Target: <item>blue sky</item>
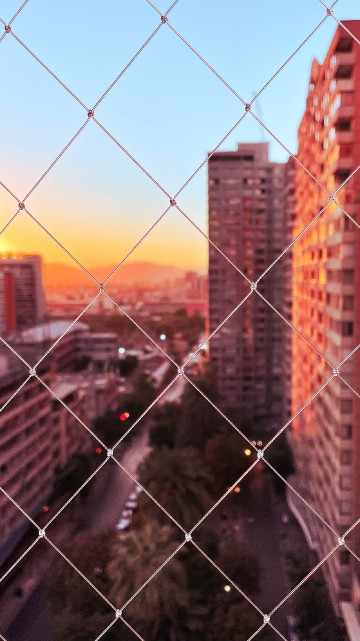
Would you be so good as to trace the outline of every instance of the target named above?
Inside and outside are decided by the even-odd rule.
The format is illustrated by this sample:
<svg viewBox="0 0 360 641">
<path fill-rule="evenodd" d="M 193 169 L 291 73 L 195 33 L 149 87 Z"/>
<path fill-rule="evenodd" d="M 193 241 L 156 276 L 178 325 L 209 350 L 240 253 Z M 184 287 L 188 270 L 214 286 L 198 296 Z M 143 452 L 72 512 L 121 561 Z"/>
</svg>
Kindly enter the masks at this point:
<svg viewBox="0 0 360 641">
<path fill-rule="evenodd" d="M 96 117 L 169 193 L 175 193 L 241 116 L 244 108 L 239 101 L 165 24 L 96 110 Z M 83 132 L 28 200 L 28 209 L 86 266 L 121 260 L 141 236 L 167 207 L 168 200 L 94 123 L 90 122 Z M 158 25 L 160 17 L 145 0 L 95 2 L 91 0 L 30 0 L 12 26 L 14 32 L 79 98 L 90 109 Z M 247 102 L 254 96 L 326 15 L 320 0 L 259 0 L 251 2 L 243 0 L 180 0 L 169 16 L 170 22 Z M 0 104 L 1 180 L 22 199 L 85 120 L 86 113 L 11 36 L 7 34 L 0 46 L 0 65 L 4 98 Z M 297 152 L 297 127 L 304 108 L 310 67 L 313 57 L 323 58 L 336 28 L 336 21 L 330 16 L 262 94 L 255 111 L 292 152 Z M 155 260 L 178 264 L 205 263 L 206 243 L 197 231 L 172 210 L 167 217 L 131 257 L 136 260 L 153 256 Z M 41 250 L 51 262 L 68 261 L 62 250 L 48 244 L 43 232 L 31 221 L 24 219 L 9 227 L 0 240 L 4 249 Z M 205 166 L 179 197 L 178 202 L 190 217 L 206 232 L 206 170 Z M 237 142 L 270 140 L 270 157 L 277 162 L 287 160 L 285 151 L 265 133 L 252 116 L 248 115 L 220 149 L 233 149 Z M 359 0 L 339 0 L 333 8 L 338 19 L 360 18 Z M 16 203 L 0 189 L 0 222 L 4 225 L 16 209 Z M 0 4 L 0 16 L 7 22 L 20 4 L 12 0 Z M 169 4 L 159 0 L 157 7 L 164 12 Z"/>
</svg>

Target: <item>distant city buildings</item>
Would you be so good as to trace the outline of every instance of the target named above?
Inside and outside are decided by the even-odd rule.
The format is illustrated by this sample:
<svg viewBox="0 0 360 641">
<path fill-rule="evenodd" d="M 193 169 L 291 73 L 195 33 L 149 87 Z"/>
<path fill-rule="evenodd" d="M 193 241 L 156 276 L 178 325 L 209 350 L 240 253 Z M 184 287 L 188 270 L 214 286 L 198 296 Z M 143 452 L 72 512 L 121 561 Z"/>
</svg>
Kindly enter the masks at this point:
<svg viewBox="0 0 360 641">
<path fill-rule="evenodd" d="M 328 204 L 329 194 L 335 193 L 340 206 L 331 203 L 317 221 L 293 246 L 293 322 L 307 340 L 293 332 L 292 363 L 292 415 L 296 413 L 332 374 L 332 367 L 337 368 L 360 343 L 360 235 L 357 227 L 342 210 L 359 222 L 360 191 L 360 172 L 354 173 L 360 164 L 360 48 L 345 29 L 338 27 L 323 63 L 313 60 L 305 111 L 298 130 L 299 142 L 298 158 L 314 177 L 296 166 L 295 214 L 294 237 Z M 354 394 L 337 375 L 332 381 L 293 422 L 293 439 L 299 492 L 336 531 L 342 534 L 360 517 L 360 405 L 359 400 L 360 360 L 358 351 L 340 367 L 340 375 L 356 390 Z M 336 612 L 343 614 L 350 640 L 355 641 L 360 638 L 360 565 L 343 546 L 323 566 Z M 333 532 L 307 508 L 302 516 L 309 535 L 322 559 L 337 542 Z M 356 527 L 346 538 L 349 548 L 360 556 L 360 528 Z M 360 39 L 360 21 L 344 21 L 344 27 Z M 347 184 L 337 192 L 345 180 Z"/>
<path fill-rule="evenodd" d="M 5 335 L 33 326 L 42 320 L 46 311 L 45 295 L 42 283 L 42 258 L 38 255 L 18 255 L 5 253 L 0 255 L 0 334 Z"/>
<path fill-rule="evenodd" d="M 27 374 L 26 368 L 20 360 L 9 352 L 7 356 L 0 354 L 0 408 L 8 403 L 0 414 L 0 470 L 1 486 L 29 515 L 34 516 L 41 509 L 51 492 L 54 474 L 53 445 L 55 435 L 52 428 L 52 402 L 48 392 L 35 376 L 21 388 Z M 4 494 L 0 492 L 0 563 L 9 555 L 29 525 L 20 511 Z M 49 383 L 49 372 L 47 367 L 41 366 L 38 371 L 45 383 Z M 10 397 L 16 392 L 16 396 L 9 402 Z"/>
<path fill-rule="evenodd" d="M 114 368 L 118 358 L 118 334 L 110 332 L 91 332 L 88 325 L 78 322 L 70 326 L 70 321 L 60 320 L 41 322 L 45 315 L 45 303 L 41 273 L 41 258 L 37 256 L 7 256 L 0 257 L 0 334 L 32 368 L 39 361 L 36 370 L 41 380 L 33 376 L 24 384 L 29 372 L 24 362 L 5 346 L 0 344 L 0 483 L 3 490 L 0 494 L 0 565 L 6 560 L 28 528 L 28 521 L 7 494 L 31 517 L 36 517 L 52 495 L 57 481 L 65 474 L 74 455 L 87 453 L 97 443 L 80 422 L 90 427 L 95 419 L 116 406 L 119 398 L 119 373 L 115 373 Z"/>
<path fill-rule="evenodd" d="M 60 372 L 73 369 L 75 362 L 85 356 L 96 365 L 105 367 L 108 362 L 118 357 L 118 335 L 113 332 L 91 332 L 88 325 L 79 321 L 70 326 L 70 322 L 65 320 L 52 320 L 34 326 L 16 334 L 10 341 L 11 345 L 25 358 L 31 362 L 31 357 L 35 357 L 35 363 L 54 345 L 49 356 L 53 371 Z"/>
<path fill-rule="evenodd" d="M 236 151 L 217 152 L 210 156 L 208 180 L 209 238 L 243 273 L 252 282 L 256 282 L 259 277 L 280 253 L 286 244 L 285 225 L 285 190 L 286 174 L 285 165 L 268 161 L 268 143 L 241 143 Z M 283 363 L 284 322 L 261 297 L 254 293 L 213 337 L 210 343 L 210 360 L 217 373 L 219 390 L 226 406 L 239 409 L 245 418 L 278 423 L 283 417 L 284 380 Z M 209 248 L 209 324 L 211 334 L 249 292 L 250 284 L 210 243 Z M 285 293 L 284 280 L 287 268 L 271 270 L 258 284 L 258 291 L 278 310 L 283 310 Z M 286 255 L 283 260 L 283 266 L 289 259 Z"/>
</svg>

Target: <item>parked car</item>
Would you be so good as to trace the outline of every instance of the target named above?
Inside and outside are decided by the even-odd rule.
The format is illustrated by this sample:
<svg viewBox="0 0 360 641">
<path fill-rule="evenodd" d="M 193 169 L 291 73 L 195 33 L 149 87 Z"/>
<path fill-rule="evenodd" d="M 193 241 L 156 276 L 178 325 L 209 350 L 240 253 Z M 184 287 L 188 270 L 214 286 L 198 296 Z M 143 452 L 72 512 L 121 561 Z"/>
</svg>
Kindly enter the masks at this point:
<svg viewBox="0 0 360 641">
<path fill-rule="evenodd" d="M 138 508 L 138 504 L 137 500 L 132 500 L 131 501 L 130 496 L 125 505 L 126 509 L 133 511 L 134 511 Z"/>
<path fill-rule="evenodd" d="M 116 527 L 118 531 L 124 531 L 128 528 L 131 523 L 131 517 L 121 517 Z"/>
<path fill-rule="evenodd" d="M 137 485 L 135 485 L 134 492 L 137 495 L 135 496 L 139 496 L 142 492 L 143 491 L 141 487 Z"/>
<path fill-rule="evenodd" d="M 287 618 L 287 622 L 289 635 L 289 641 L 300 641 L 300 637 L 298 632 L 299 630 L 299 625 L 300 621 L 299 617 L 293 615 L 289 615 L 285 618 Z"/>
</svg>

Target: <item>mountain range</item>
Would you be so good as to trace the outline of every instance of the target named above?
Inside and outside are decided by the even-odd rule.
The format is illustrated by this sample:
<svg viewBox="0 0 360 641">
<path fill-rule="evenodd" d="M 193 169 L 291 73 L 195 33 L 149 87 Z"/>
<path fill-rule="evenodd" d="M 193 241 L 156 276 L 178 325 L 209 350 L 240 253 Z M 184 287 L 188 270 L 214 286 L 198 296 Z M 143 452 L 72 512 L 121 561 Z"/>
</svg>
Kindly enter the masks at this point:
<svg viewBox="0 0 360 641">
<path fill-rule="evenodd" d="M 149 262 L 134 262 L 132 263 L 124 263 L 110 279 L 109 284 L 116 286 L 124 285 L 128 286 L 141 285 L 153 285 L 169 280 L 185 276 L 186 270 L 173 266 L 162 265 Z M 46 288 L 66 288 L 87 287 L 92 284 L 92 280 L 80 267 L 61 264 L 45 264 L 43 266 L 43 283 Z M 115 268 L 115 265 L 109 265 L 91 268 L 88 270 L 102 283 Z"/>
</svg>

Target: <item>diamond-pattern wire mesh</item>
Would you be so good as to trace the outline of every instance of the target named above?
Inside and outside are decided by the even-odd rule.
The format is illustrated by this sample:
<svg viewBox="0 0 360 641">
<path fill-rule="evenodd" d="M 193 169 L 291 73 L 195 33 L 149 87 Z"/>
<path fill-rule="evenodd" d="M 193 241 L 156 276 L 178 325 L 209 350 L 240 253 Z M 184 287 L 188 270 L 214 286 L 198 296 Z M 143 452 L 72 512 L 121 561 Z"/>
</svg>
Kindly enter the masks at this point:
<svg viewBox="0 0 360 641">
<path fill-rule="evenodd" d="M 338 193 L 357 171 L 359 167 L 331 194 L 254 112 L 253 107 L 256 100 L 322 25 L 327 20 L 332 20 L 346 30 L 359 46 L 359 41 L 335 15 L 334 8 L 339 0 L 328 6 L 321 0 L 314 0 L 314 4 L 318 2 L 324 7 L 325 15 L 306 38 L 248 103 L 236 91 L 171 24 L 171 10 L 182 0 L 176 0 L 164 14 L 149 0 L 145 0 L 159 15 L 160 22 L 140 48 L 97 101 L 92 108 L 85 105 L 77 95 L 18 37 L 13 29 L 13 23 L 30 0 L 25 0 L 8 23 L 0 17 L 4 29 L 0 42 L 6 37 L 14 39 L 85 111 L 85 121 L 25 196 L 16 195 L 0 180 L 0 184 L 17 203 L 17 210 L 0 231 L 0 235 L 20 216 L 27 216 L 51 238 L 96 284 L 100 291 L 33 367 L 10 345 L 1 337 L 2 343 L 29 368 L 29 375 L 19 388 L 6 402 L 0 410 L 4 410 L 29 380 L 35 377 L 44 387 L 107 451 L 107 457 L 49 521 L 43 529 L 38 530 L 38 525 L 1 486 L 1 491 L 38 531 L 38 537 L 21 555 L 0 579 L 0 584 L 43 538 L 110 606 L 114 612 L 114 619 L 96 639 L 103 637 L 119 618 L 139 639 L 143 639 L 126 619 L 126 607 L 185 545 L 194 545 L 198 551 L 259 613 L 263 618 L 263 624 L 249 637 L 248 641 L 256 637 L 265 626 L 269 625 L 278 636 L 286 641 L 286 637 L 272 624 L 271 617 L 292 594 L 333 555 L 340 546 L 344 546 L 355 559 L 360 560 L 346 543 L 347 537 L 360 521 L 353 523 L 342 536 L 315 510 L 267 460 L 265 451 L 336 377 L 360 399 L 359 394 L 341 374 L 341 368 L 360 346 L 356 346 L 340 363 L 332 363 L 287 319 L 258 291 L 257 285 L 298 240 L 320 217 L 331 203 L 335 204 L 354 225 L 360 226 L 343 208 L 337 200 Z M 243 113 L 208 156 L 211 157 L 245 118 L 254 118 L 265 131 L 290 155 L 327 195 L 329 201 L 321 210 L 264 271 L 255 283 L 250 282 L 246 275 L 232 261 L 201 229 L 179 205 L 175 200 L 209 160 L 205 159 L 188 178 L 175 194 L 171 195 L 96 117 L 96 109 L 122 77 L 137 58 L 141 55 L 160 29 L 168 29 L 188 47 L 191 51 L 238 100 L 242 103 Z M 187 375 L 184 369 L 200 348 L 183 364 L 176 363 L 148 333 L 106 291 L 107 282 L 174 206 L 181 214 L 248 283 L 249 292 L 226 317 L 204 342 L 208 342 L 251 296 L 258 296 L 296 332 L 333 370 L 331 377 L 324 383 L 271 439 L 262 450 L 255 446 L 239 428 Z M 187 533 L 177 521 L 151 494 L 145 487 L 140 486 L 144 492 L 166 515 L 184 535 L 184 540 L 177 548 L 119 610 L 96 587 L 66 556 L 56 545 L 47 534 L 48 527 L 111 459 L 133 482 L 139 484 L 138 480 L 114 457 L 114 451 L 120 443 L 150 411 L 174 384 L 182 376 L 224 420 L 256 449 L 257 459 L 236 481 Z M 37 218 L 26 205 L 27 199 L 46 178 L 56 164 L 81 135 L 91 119 L 112 141 L 169 199 L 169 206 L 147 230 L 102 284 L 95 277 Z M 290 591 L 269 613 L 264 613 L 241 589 L 201 548 L 191 537 L 194 532 L 222 502 L 242 479 L 258 464 L 261 459 L 303 503 L 334 534 L 334 546 L 295 588 Z M 106 296 L 179 371 L 175 377 L 111 449 L 59 398 L 37 372 L 39 365 L 55 346 L 85 313 L 101 294 Z"/>
</svg>

